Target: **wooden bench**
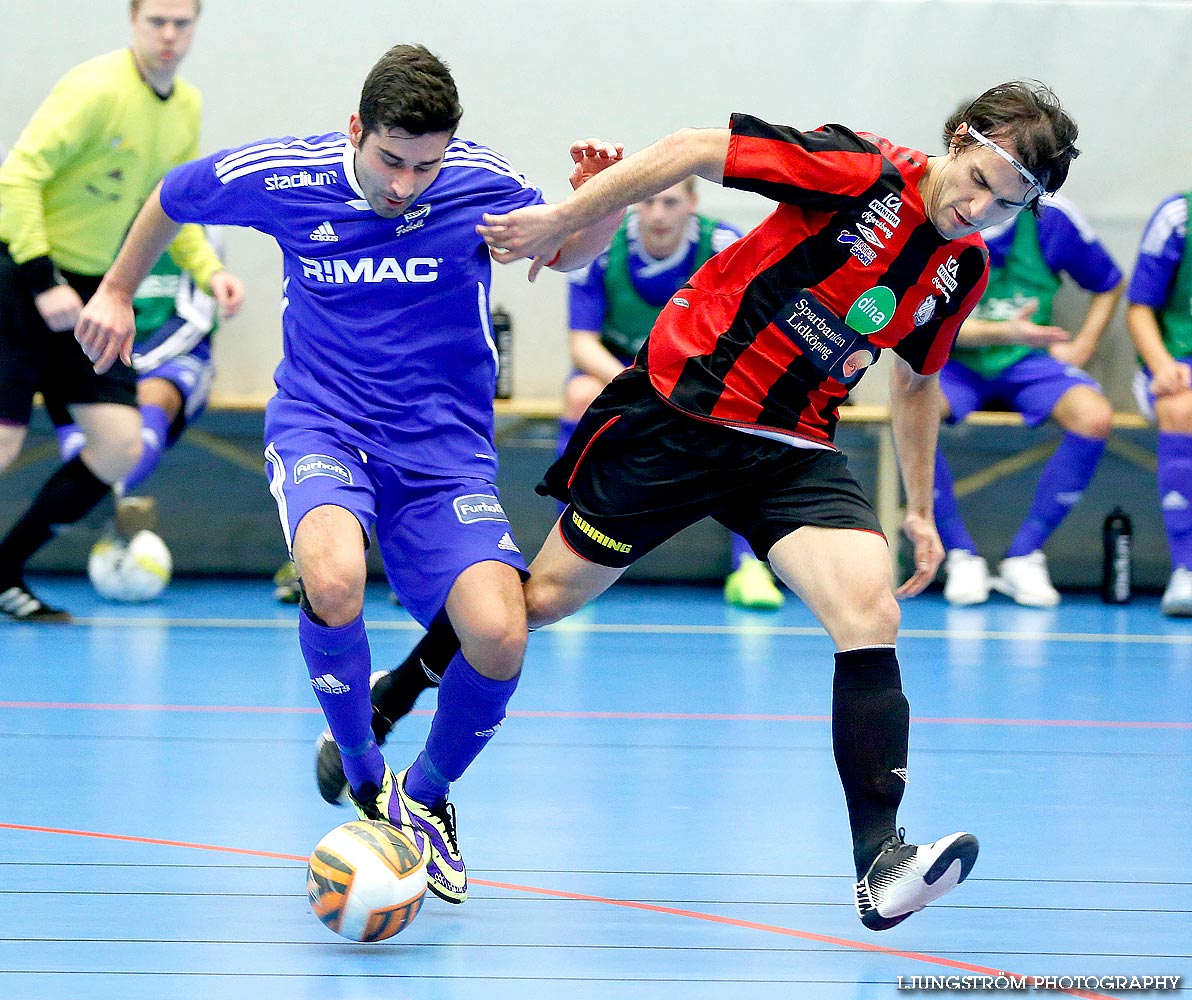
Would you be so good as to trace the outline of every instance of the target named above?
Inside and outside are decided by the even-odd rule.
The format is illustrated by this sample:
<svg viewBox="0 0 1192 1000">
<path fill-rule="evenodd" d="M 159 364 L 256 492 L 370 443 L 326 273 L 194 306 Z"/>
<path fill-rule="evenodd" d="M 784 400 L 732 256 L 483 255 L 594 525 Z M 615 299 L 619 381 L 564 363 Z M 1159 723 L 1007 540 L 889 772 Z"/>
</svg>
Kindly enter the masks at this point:
<svg viewBox="0 0 1192 1000">
<path fill-rule="evenodd" d="M 889 408 L 886 404 L 864 403 L 841 407 L 840 414 L 841 423 L 874 426 L 878 428 L 878 455 L 875 506 L 884 531 L 891 540 L 899 536 L 901 521 L 901 485 L 892 435 L 889 425 Z M 558 398 L 517 398 L 495 401 L 494 407 L 497 418 L 557 420 L 562 413 L 562 401 Z M 969 415 L 964 422 L 968 426 L 994 428 L 1023 426 L 1023 417 L 1016 412 L 978 411 Z M 237 411 L 263 410 L 266 401 L 263 397 L 213 393 L 210 408 Z M 1138 413 L 1114 413 L 1113 424 L 1115 430 L 1138 430 L 1148 427 L 1147 421 Z"/>
</svg>

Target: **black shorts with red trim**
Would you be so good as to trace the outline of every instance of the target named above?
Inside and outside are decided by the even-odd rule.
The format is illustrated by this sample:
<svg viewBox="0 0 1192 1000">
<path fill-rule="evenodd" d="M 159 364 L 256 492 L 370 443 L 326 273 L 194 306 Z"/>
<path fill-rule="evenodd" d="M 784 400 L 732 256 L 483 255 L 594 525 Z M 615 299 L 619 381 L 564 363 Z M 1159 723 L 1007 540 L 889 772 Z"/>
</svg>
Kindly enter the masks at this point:
<svg viewBox="0 0 1192 1000">
<path fill-rule="evenodd" d="M 30 422 L 35 392 L 40 391 L 55 424 L 69 423 L 68 406 L 72 404 L 113 403 L 136 406 L 136 372 L 118 360 L 107 373 L 96 373 L 71 330 L 50 331 L 35 307 L 34 298 L 23 284 L 6 247 L 0 243 L 0 422 L 23 426 Z M 97 289 L 102 277 L 60 272 L 85 303 Z"/>
<path fill-rule="evenodd" d="M 691 418 L 664 402 L 654 391 L 643 368 L 634 367 L 613 380 L 585 413 L 562 456 L 548 469 L 536 492 L 568 504 L 560 522 L 565 543 L 586 560 L 613 568 L 626 567 L 687 526 L 709 516 L 745 538 L 763 560 L 776 542 L 803 525 L 882 532 L 876 513 L 849 470 L 845 456 L 835 451 L 802 448 Z"/>
</svg>

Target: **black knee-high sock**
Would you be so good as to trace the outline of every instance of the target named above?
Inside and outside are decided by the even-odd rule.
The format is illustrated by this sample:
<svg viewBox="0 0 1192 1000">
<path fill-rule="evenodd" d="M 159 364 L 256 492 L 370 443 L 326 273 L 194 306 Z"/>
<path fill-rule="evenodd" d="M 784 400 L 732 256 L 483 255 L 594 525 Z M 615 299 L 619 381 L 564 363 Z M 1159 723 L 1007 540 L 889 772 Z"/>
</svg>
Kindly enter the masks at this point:
<svg viewBox="0 0 1192 1000">
<path fill-rule="evenodd" d="M 56 527 L 75 523 L 91 511 L 110 492 L 110 487 L 94 475 L 78 456 L 60 467 L 43 485 L 23 515 L 0 543 L 0 575 L 16 578 L 0 580 L 8 585 L 17 582 L 28 559 L 51 539 Z"/>
<path fill-rule="evenodd" d="M 410 712 L 421 692 L 439 684 L 444 670 L 460 648 L 460 642 L 444 608 L 433 618 L 427 632 L 402 663 L 386 677 L 378 681 L 374 694 L 374 731 L 379 727 L 386 727 Z"/>
<path fill-rule="evenodd" d="M 833 689 L 833 750 L 846 799 L 858 877 L 866 871 L 884 840 L 896 834 L 896 815 L 905 788 L 909 730 L 909 705 L 902 691 L 897 658 L 893 647 L 867 647 L 836 653 Z"/>
</svg>

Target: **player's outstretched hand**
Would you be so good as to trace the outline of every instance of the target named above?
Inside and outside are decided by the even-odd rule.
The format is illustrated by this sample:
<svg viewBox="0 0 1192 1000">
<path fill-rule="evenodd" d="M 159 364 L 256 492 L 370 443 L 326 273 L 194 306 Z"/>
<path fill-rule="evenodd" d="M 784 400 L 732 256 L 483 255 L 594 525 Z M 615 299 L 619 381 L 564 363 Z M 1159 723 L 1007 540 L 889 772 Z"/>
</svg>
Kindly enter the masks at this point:
<svg viewBox="0 0 1192 1000">
<path fill-rule="evenodd" d="M 504 215 L 484 214 L 482 224 L 475 229 L 489 247 L 490 258 L 499 263 L 507 264 L 526 259 L 533 260 L 527 276 L 532 282 L 543 267 L 551 266 L 558 258 L 565 240 L 576 228 L 565 225 L 560 207 L 551 204 L 526 207 Z M 573 162 L 573 168 L 569 179 L 573 189 L 577 189 L 600 172 L 621 161 L 624 151 L 623 145 L 592 138 L 572 142 L 569 152 Z"/>
<path fill-rule="evenodd" d="M 895 591 L 898 598 L 917 596 L 924 590 L 935 577 L 945 557 L 945 552 L 937 530 L 932 521 L 917 514 L 907 514 L 903 523 L 903 530 L 913 545 L 915 565 L 915 572 Z"/>
<path fill-rule="evenodd" d="M 542 261 L 551 262 L 556 258 L 569 231 L 562 225 L 558 205 L 534 205 L 502 215 L 483 214 L 483 223 L 475 229 L 488 245 L 491 258 L 499 263 L 506 264 L 525 259 L 538 258 L 531 272 L 531 281 Z"/>
<path fill-rule="evenodd" d="M 570 154 L 574 164 L 569 180 L 573 189 L 577 189 L 586 181 L 604 169 L 623 159 L 624 151 L 624 144 L 616 144 L 593 138 L 573 142 L 570 148 Z"/>
<path fill-rule="evenodd" d="M 220 317 L 224 319 L 229 319 L 235 316 L 242 306 L 244 298 L 244 286 L 242 281 L 234 275 L 226 271 L 217 271 L 210 279 L 211 290 L 217 305 Z"/>
<path fill-rule="evenodd" d="M 103 373 L 110 369 L 118 358 L 130 366 L 135 330 L 135 322 L 132 304 L 130 299 L 107 290 L 101 287 L 83 309 L 75 329 L 75 336 L 97 373 Z"/>
</svg>

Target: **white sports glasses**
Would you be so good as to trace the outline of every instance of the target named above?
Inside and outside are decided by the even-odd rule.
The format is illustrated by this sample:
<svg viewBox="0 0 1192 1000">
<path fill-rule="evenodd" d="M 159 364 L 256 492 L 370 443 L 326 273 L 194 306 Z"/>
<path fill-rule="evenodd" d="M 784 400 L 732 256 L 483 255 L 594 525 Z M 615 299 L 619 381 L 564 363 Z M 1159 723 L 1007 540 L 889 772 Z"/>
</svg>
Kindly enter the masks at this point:
<svg viewBox="0 0 1192 1000">
<path fill-rule="evenodd" d="M 1002 147 L 985 136 L 968 122 L 967 133 L 973 137 L 978 143 L 990 149 L 1006 162 L 1011 165 L 1024 180 L 1035 189 L 1039 198 L 1047 193 L 1045 188 L 1032 172 L 1012 156 Z"/>
</svg>

